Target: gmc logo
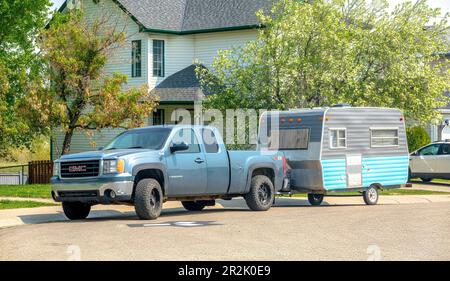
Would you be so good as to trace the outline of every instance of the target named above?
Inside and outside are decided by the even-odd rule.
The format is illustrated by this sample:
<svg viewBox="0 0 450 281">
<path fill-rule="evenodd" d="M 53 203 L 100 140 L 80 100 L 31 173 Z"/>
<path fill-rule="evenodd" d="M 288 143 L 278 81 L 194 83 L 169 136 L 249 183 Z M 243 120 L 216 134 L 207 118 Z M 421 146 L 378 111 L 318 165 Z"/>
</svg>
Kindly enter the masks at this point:
<svg viewBox="0 0 450 281">
<path fill-rule="evenodd" d="M 69 172 L 75 173 L 78 172 L 86 172 L 87 170 L 87 166 L 85 165 L 81 166 L 69 166 Z"/>
</svg>

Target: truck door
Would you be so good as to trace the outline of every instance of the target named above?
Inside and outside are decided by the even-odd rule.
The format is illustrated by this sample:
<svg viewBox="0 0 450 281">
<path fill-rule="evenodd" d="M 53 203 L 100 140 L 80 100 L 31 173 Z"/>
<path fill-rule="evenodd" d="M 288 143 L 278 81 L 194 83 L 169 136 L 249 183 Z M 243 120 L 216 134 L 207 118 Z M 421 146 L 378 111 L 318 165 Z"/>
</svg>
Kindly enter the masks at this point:
<svg viewBox="0 0 450 281">
<path fill-rule="evenodd" d="M 349 188 L 357 188 L 362 187 L 362 155 L 348 155 L 346 156 L 347 176 L 347 184 Z"/>
<path fill-rule="evenodd" d="M 206 161 L 207 163 L 207 194 L 212 194 L 217 195 L 222 194 L 226 194 L 228 190 L 229 180 L 229 172 L 230 166 L 227 152 L 223 145 L 219 145 L 217 137 L 213 130 L 209 129 L 202 129 L 201 131 L 203 143 L 204 144 Z"/>
<path fill-rule="evenodd" d="M 179 129 L 175 134 L 171 142 L 171 146 L 175 144 L 185 143 L 189 146 L 188 150 L 171 153 L 169 155 L 166 159 L 167 167 L 169 195 L 186 196 L 204 194 L 206 190 L 207 179 L 206 174 L 206 161 L 205 156 L 201 149 L 200 144 L 194 130 L 185 128 L 183 129 Z"/>
<path fill-rule="evenodd" d="M 411 156 L 410 159 L 410 168 L 413 174 L 432 174 L 438 171 L 439 167 L 436 163 L 437 157 L 438 159 L 438 154 L 440 150 L 441 144 L 432 144 L 425 147 L 418 151 L 417 155 Z"/>
</svg>

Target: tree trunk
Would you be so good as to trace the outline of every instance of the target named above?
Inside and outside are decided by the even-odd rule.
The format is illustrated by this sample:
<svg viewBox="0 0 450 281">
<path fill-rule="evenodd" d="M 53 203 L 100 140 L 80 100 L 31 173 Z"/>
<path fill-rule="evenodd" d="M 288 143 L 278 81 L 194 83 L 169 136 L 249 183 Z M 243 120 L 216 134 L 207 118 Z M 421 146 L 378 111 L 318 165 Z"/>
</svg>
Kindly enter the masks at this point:
<svg viewBox="0 0 450 281">
<path fill-rule="evenodd" d="M 68 154 L 70 151 L 70 149 L 72 141 L 73 134 L 75 129 L 71 127 L 71 128 L 67 129 L 69 130 L 65 133 L 65 136 L 62 149 L 62 155 Z"/>
</svg>

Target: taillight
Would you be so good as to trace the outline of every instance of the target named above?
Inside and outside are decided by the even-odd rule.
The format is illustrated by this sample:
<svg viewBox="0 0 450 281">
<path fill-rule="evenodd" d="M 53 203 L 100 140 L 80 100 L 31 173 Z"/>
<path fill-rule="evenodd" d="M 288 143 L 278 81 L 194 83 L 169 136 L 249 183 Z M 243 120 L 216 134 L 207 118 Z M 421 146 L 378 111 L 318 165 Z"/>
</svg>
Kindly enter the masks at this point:
<svg viewBox="0 0 450 281">
<path fill-rule="evenodd" d="M 285 156 L 282 157 L 282 161 L 283 173 L 285 177 L 287 174 L 287 160 Z"/>
</svg>

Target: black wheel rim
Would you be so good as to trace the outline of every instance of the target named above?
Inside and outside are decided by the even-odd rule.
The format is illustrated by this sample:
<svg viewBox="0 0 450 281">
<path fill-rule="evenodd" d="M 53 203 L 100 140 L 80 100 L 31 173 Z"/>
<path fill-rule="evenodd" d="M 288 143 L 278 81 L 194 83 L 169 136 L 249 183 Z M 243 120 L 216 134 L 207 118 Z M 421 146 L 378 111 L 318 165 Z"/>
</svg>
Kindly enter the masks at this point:
<svg viewBox="0 0 450 281">
<path fill-rule="evenodd" d="M 153 209 L 159 205 L 159 202 L 160 200 L 158 191 L 154 189 L 155 190 L 152 190 L 150 198 L 150 207 Z"/>
<path fill-rule="evenodd" d="M 314 194 L 313 197 L 313 199 L 315 202 L 319 202 L 321 199 L 321 195 Z"/>
<path fill-rule="evenodd" d="M 258 198 L 261 203 L 265 205 L 269 203 L 271 200 L 271 192 L 270 187 L 266 184 L 262 184 L 258 190 Z"/>
</svg>

